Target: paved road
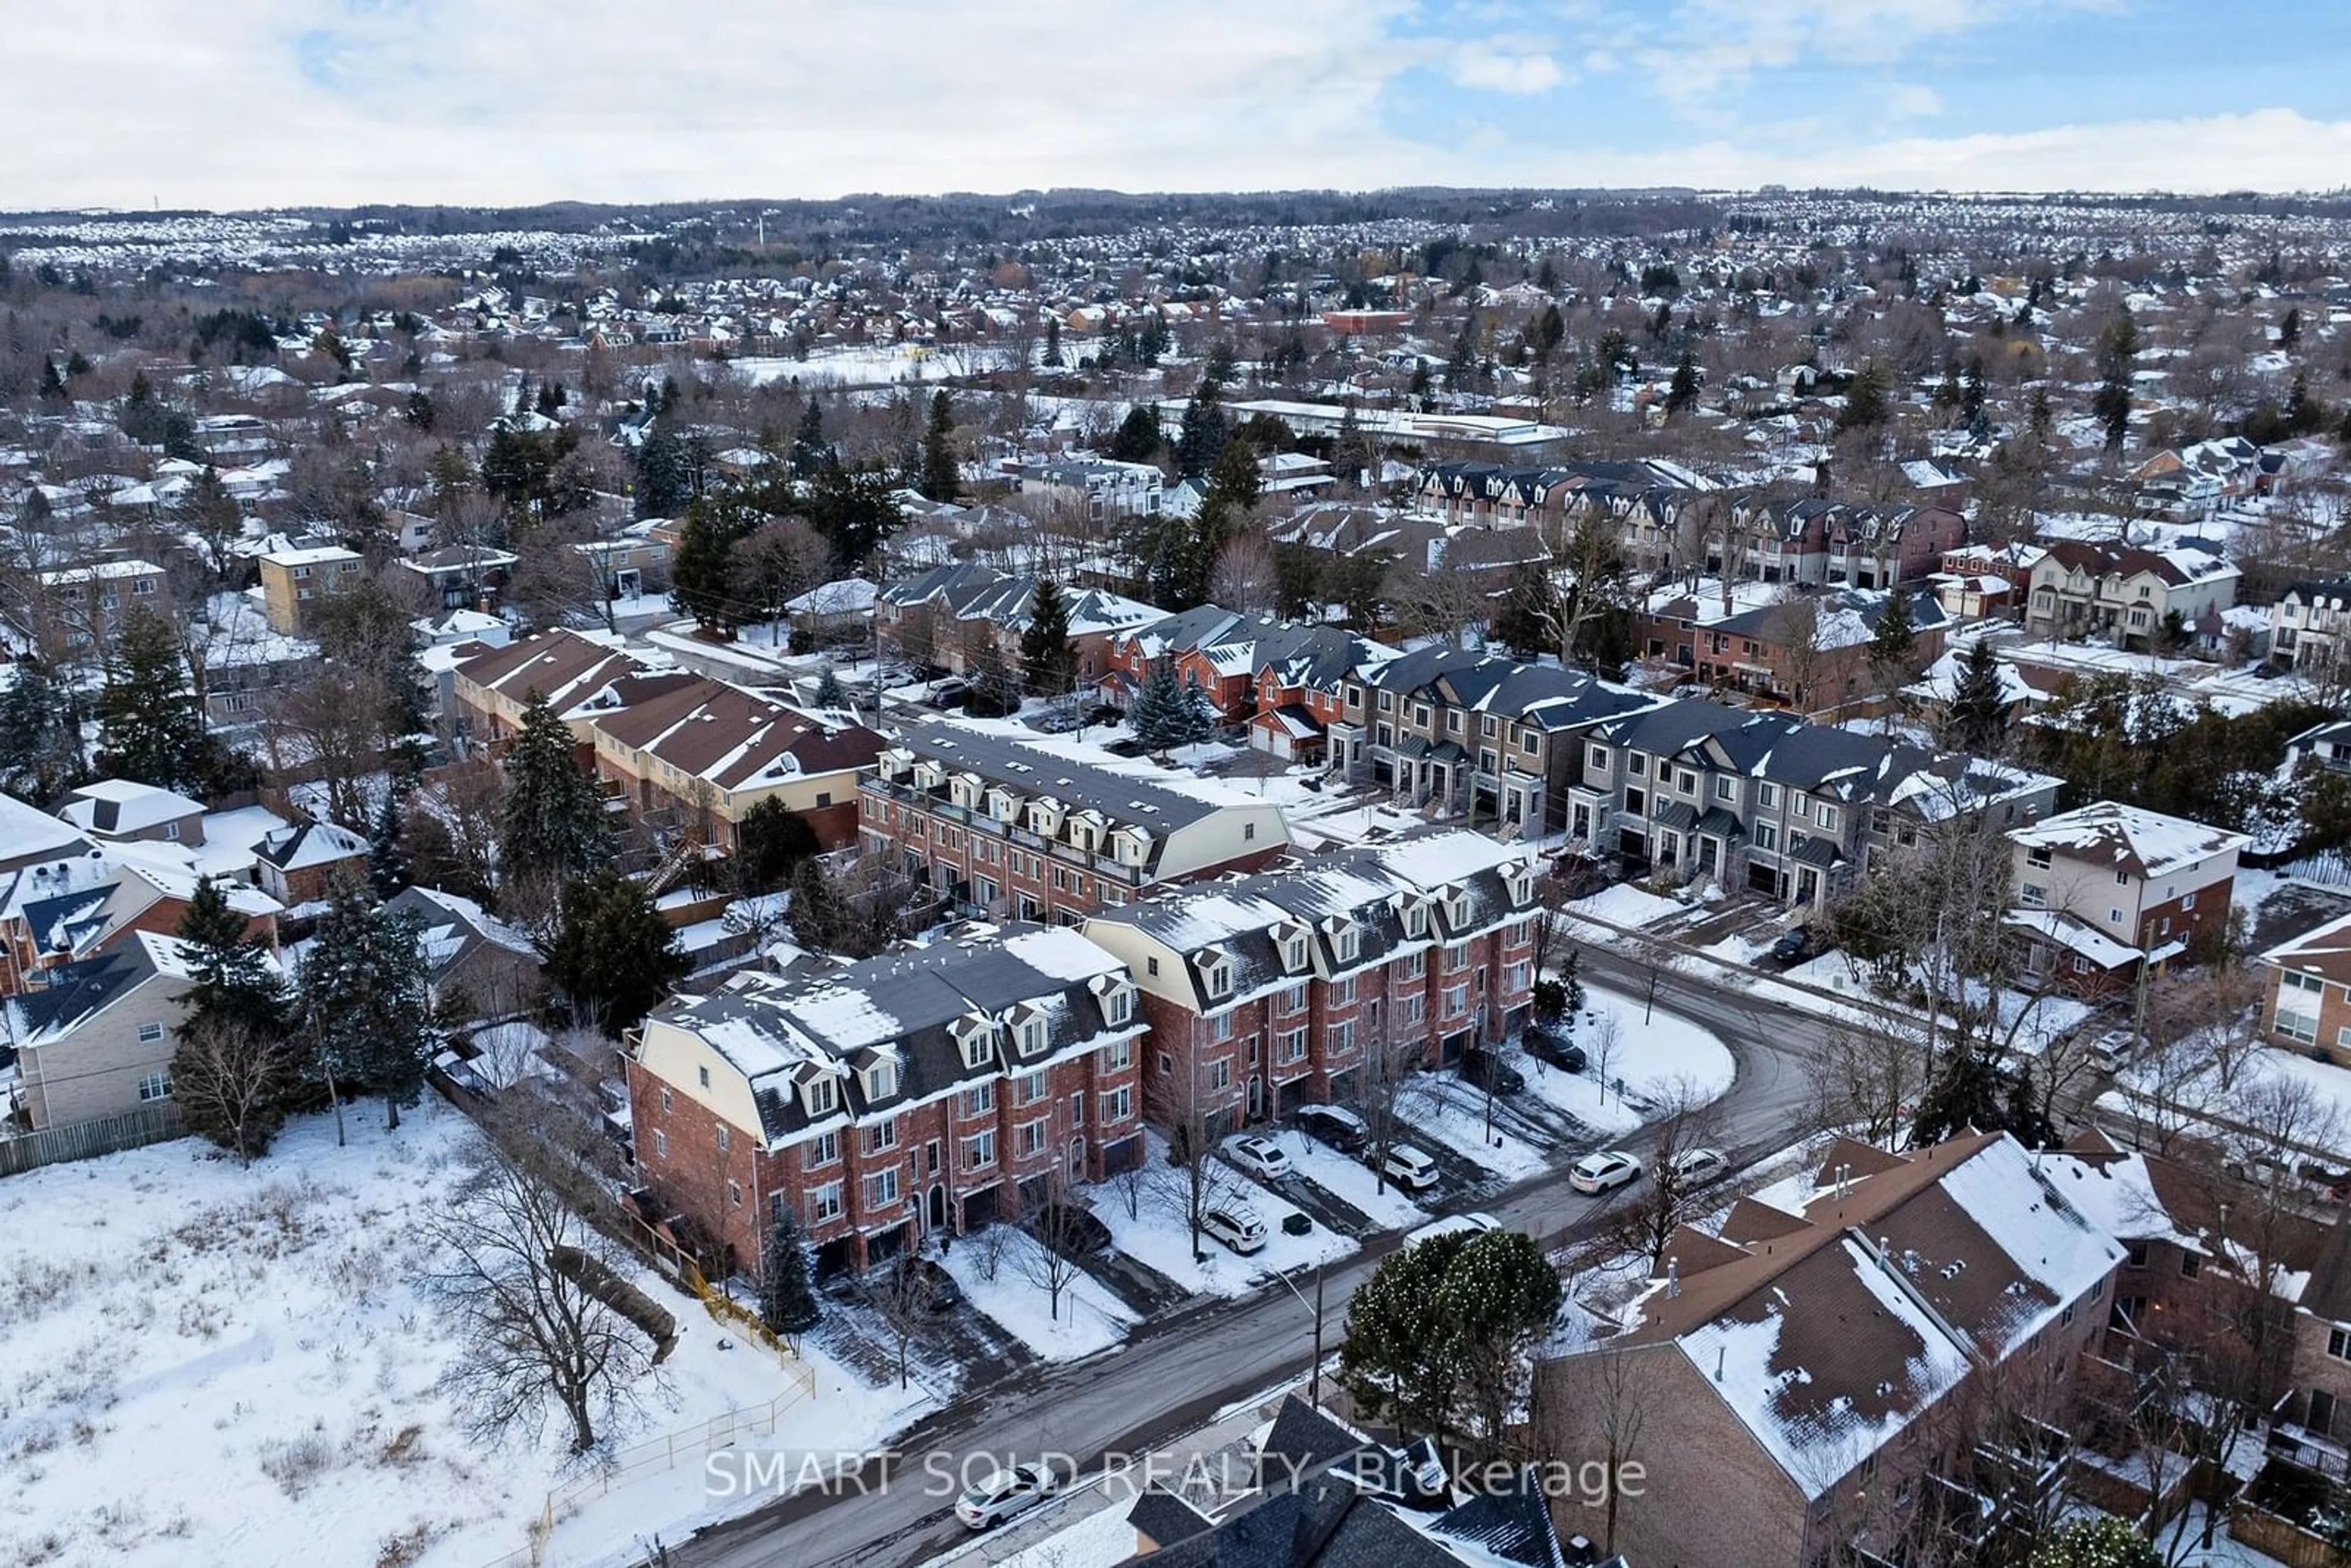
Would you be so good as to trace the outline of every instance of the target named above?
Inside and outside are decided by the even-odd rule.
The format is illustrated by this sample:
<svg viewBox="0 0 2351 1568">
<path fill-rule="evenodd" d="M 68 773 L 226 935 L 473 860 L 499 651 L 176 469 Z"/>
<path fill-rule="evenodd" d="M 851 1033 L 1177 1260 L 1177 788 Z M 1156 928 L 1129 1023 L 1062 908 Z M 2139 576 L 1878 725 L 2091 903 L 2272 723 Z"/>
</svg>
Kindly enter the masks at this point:
<svg viewBox="0 0 2351 1568">
<path fill-rule="evenodd" d="M 1090 1465 L 1103 1453 L 1134 1453 L 1208 1422 L 1221 1410 L 1302 1373 L 1312 1359 L 1312 1313 L 1287 1291 L 1276 1287 L 1237 1301 L 1214 1301 L 1144 1324 L 1121 1352 L 1071 1364 L 1029 1368 L 998 1385 L 961 1396 L 900 1439 L 903 1452 L 1029 1456 L 1043 1450 L 1069 1454 Z M 953 1500 L 925 1487 L 920 1459 L 909 1459 L 884 1483 L 884 1466 L 871 1462 L 855 1486 L 790 1498 L 708 1530 L 670 1551 L 677 1568 L 812 1568 L 831 1564 L 895 1568 L 925 1560 L 963 1539 L 962 1528 L 945 1511 Z M 1800 1135 L 1812 1105 L 1809 1052 L 1821 1027 L 1810 1015 L 1677 975 L 1667 977 L 1657 1005 L 1710 1029 L 1729 1046 L 1738 1065 L 1737 1082 L 1720 1103 L 1721 1138 L 1740 1165 L 1785 1147 Z M 1596 1230 L 1602 1202 L 1571 1194 L 1556 1170 L 1515 1185 L 1477 1204 L 1509 1225 L 1552 1239 Z M 1347 1298 L 1401 1239 L 1385 1234 L 1327 1272 L 1325 1351 L 1333 1348 Z M 1584 978 L 1640 995 L 1639 970 L 1594 943 L 1583 948 Z M 1625 1145 L 1644 1153 L 1647 1134 L 1635 1134 Z M 1637 1051 L 1637 1026 L 1626 1044 Z"/>
</svg>

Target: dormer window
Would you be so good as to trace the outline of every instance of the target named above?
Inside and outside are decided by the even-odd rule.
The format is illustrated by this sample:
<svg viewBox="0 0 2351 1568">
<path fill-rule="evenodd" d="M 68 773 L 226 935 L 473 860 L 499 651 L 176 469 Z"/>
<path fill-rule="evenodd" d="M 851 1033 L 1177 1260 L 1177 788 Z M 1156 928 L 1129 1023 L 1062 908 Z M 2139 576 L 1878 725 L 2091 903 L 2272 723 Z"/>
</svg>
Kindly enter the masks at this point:
<svg viewBox="0 0 2351 1568">
<path fill-rule="evenodd" d="M 1420 899 L 1411 899 L 1404 903 L 1400 911 L 1400 919 L 1407 938 L 1417 939 L 1425 938 L 1427 933 L 1427 906 Z"/>
<path fill-rule="evenodd" d="M 1016 1036 L 1019 1051 L 1024 1057 L 1040 1054 L 1047 1047 L 1049 1035 L 1047 1019 L 1041 1010 L 1032 1009 L 1016 1026 Z"/>
<path fill-rule="evenodd" d="M 966 1068 L 977 1069 L 987 1065 L 991 1058 L 991 1028 L 986 1020 L 974 1018 L 958 1019 L 953 1030 Z"/>
<path fill-rule="evenodd" d="M 1274 932 L 1283 970 L 1291 973 L 1301 972 L 1307 968 L 1309 961 L 1309 933 L 1301 926 L 1290 923 L 1274 928 Z"/>
<path fill-rule="evenodd" d="M 1200 956 L 1196 963 L 1202 989 L 1211 998 L 1221 998 L 1228 994 L 1231 988 L 1232 977 L 1229 962 L 1222 954 L 1210 953 Z"/>
<path fill-rule="evenodd" d="M 1360 932 L 1353 921 L 1344 916 L 1333 916 L 1324 922 L 1324 930 L 1330 940 L 1334 961 L 1343 966 L 1355 963 L 1360 952 Z"/>
<path fill-rule="evenodd" d="M 1522 906 L 1530 902 L 1533 896 L 1534 873 L 1531 866 L 1522 862 L 1507 862 L 1500 870 L 1509 896 L 1514 905 Z"/>
<path fill-rule="evenodd" d="M 1456 933 L 1467 929 L 1470 920 L 1470 904 L 1467 890 L 1458 887 L 1448 887 L 1443 894 L 1447 922 Z"/>
<path fill-rule="evenodd" d="M 817 1077 L 803 1084 L 803 1100 L 808 1113 L 813 1117 L 831 1114 L 838 1107 L 838 1090 L 834 1080 L 829 1077 Z"/>
<path fill-rule="evenodd" d="M 1125 1025 L 1132 1019 L 1134 1010 L 1134 988 L 1122 977 L 1105 976 L 1098 978 L 1094 985 L 1106 1023 L 1114 1027 Z"/>
<path fill-rule="evenodd" d="M 894 1062 L 885 1060 L 872 1063 L 865 1069 L 862 1075 L 863 1092 L 869 1103 L 886 1100 L 897 1092 L 897 1070 Z"/>
</svg>

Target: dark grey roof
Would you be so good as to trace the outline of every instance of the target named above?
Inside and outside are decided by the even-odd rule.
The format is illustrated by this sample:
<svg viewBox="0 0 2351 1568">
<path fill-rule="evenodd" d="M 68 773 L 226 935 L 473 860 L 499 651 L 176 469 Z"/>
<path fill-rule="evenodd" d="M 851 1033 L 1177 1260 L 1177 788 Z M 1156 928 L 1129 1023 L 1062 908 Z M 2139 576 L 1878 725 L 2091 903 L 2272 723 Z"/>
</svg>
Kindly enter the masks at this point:
<svg viewBox="0 0 2351 1568">
<path fill-rule="evenodd" d="M 918 757 L 935 759 L 950 771 L 969 771 L 992 783 L 1002 783 L 1028 799 L 1049 797 L 1073 810 L 1094 810 L 1116 824 L 1142 826 L 1159 835 L 1211 817 L 1227 806 L 1145 779 L 1064 757 L 1010 738 L 940 722 L 906 727 L 893 743 Z"/>
<path fill-rule="evenodd" d="M 144 942 L 133 939 L 96 956 L 48 970 L 47 984 L 10 999 L 16 1038 L 20 1044 L 28 1044 L 68 1031 L 159 972 Z"/>
<path fill-rule="evenodd" d="M 1126 1518 L 1136 1531 L 1162 1548 L 1191 1538 L 1212 1528 L 1212 1521 L 1183 1499 L 1155 1487 L 1145 1490 L 1136 1500 Z"/>
</svg>

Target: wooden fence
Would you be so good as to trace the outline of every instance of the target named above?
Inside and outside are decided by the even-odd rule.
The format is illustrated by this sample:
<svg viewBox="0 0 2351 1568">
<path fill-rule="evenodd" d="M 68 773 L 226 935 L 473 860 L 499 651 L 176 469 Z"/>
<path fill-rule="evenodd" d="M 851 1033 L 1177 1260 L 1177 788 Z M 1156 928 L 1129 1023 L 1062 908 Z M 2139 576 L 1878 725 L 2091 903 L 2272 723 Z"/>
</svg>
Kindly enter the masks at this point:
<svg viewBox="0 0 2351 1568">
<path fill-rule="evenodd" d="M 2322 1537 L 2250 1503 L 2241 1500 L 2231 1509 L 2227 1519 L 2231 1539 L 2293 1568 L 2340 1568 L 2346 1556 Z"/>
<path fill-rule="evenodd" d="M 166 1100 L 115 1116 L 0 1139 L 0 1178 L 53 1164 L 97 1157 L 183 1136 L 184 1130 L 177 1107 Z"/>
</svg>

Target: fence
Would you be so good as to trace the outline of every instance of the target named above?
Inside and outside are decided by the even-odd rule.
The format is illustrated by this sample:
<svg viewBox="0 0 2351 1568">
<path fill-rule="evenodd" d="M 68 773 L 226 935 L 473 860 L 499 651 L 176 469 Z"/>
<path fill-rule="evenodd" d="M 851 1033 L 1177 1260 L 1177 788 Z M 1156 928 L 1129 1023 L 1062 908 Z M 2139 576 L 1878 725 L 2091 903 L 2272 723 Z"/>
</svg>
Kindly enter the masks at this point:
<svg viewBox="0 0 2351 1568">
<path fill-rule="evenodd" d="M 0 1178 L 53 1164 L 100 1156 L 183 1136 L 184 1131 L 177 1107 L 166 1100 L 111 1117 L 0 1139 Z"/>
</svg>

